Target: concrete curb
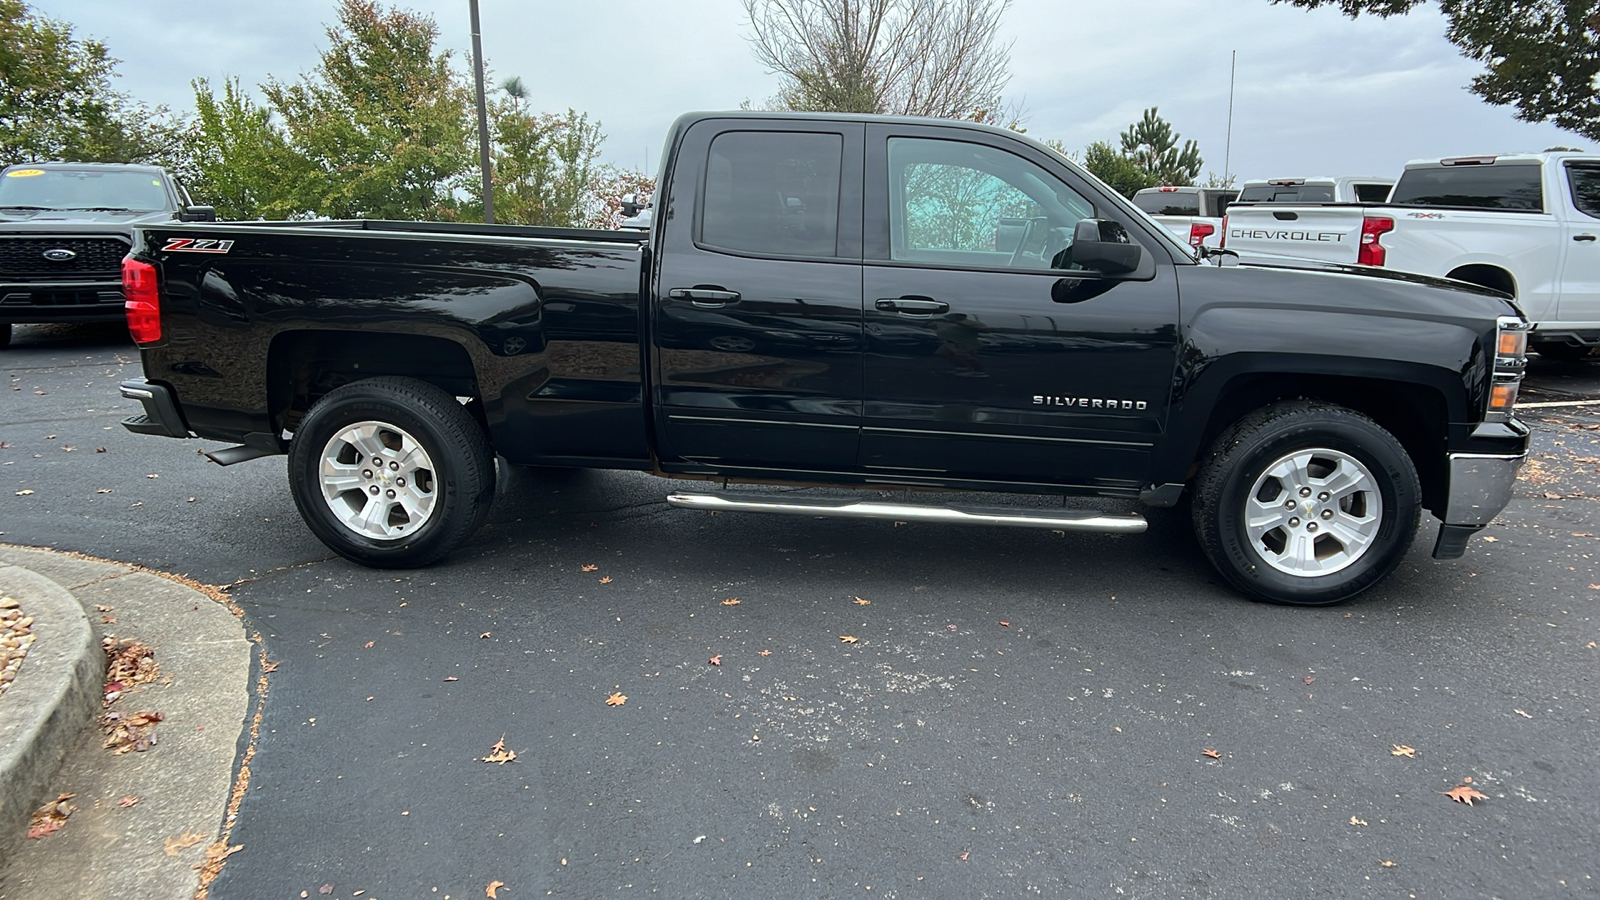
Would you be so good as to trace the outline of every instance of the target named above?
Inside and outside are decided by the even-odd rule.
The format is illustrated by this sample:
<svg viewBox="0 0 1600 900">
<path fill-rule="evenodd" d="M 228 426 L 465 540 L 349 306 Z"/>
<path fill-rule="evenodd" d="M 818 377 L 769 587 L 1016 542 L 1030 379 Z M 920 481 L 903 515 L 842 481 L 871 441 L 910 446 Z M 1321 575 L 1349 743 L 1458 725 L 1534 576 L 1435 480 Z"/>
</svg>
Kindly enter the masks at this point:
<svg viewBox="0 0 1600 900">
<path fill-rule="evenodd" d="M 75 596 L 53 581 L 19 566 L 0 563 L 0 594 L 12 596 L 34 620 L 33 629 L 37 639 L 0 705 L 0 834 L 23 828 L 31 812 L 46 800 L 58 768 L 100 706 L 101 653 L 95 643 L 87 615 Z"/>
</svg>

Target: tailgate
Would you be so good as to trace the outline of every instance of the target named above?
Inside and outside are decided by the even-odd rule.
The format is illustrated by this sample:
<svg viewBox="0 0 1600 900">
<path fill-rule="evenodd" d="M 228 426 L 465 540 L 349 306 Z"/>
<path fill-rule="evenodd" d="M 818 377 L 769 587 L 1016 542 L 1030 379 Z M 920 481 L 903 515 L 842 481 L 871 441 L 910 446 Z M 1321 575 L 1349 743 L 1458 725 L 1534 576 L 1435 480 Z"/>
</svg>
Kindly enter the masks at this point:
<svg viewBox="0 0 1600 900">
<path fill-rule="evenodd" d="M 1354 264 L 1358 258 L 1364 212 L 1363 207 L 1354 205 L 1298 206 L 1265 205 L 1261 206 L 1243 206 L 1235 204 L 1228 209 L 1225 246 L 1245 256 L 1275 256 Z"/>
</svg>

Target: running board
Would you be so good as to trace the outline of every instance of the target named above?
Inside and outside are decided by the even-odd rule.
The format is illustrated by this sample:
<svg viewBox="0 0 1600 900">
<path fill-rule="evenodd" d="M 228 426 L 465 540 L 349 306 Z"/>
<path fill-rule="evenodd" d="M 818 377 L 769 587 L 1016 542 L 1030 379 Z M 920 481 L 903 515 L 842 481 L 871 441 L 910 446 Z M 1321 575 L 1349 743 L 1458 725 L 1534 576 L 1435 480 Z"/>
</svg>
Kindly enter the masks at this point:
<svg viewBox="0 0 1600 900">
<path fill-rule="evenodd" d="M 804 499 L 746 494 L 714 494 L 671 493 L 667 498 L 668 505 L 680 508 L 719 512 L 723 511 L 754 512 L 834 518 L 856 518 L 914 522 L 977 524 L 1087 532 L 1129 534 L 1143 533 L 1148 526 L 1144 517 L 1136 513 L 1107 514 L 1092 510 L 1040 510 L 997 507 L 940 507 L 847 500 Z"/>
</svg>

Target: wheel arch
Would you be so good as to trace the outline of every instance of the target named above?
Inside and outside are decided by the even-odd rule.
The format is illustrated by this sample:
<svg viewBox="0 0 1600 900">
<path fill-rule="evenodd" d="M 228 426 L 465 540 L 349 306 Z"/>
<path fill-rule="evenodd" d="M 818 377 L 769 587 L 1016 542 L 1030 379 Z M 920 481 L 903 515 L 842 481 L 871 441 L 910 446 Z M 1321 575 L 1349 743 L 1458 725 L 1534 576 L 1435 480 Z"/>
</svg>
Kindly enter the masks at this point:
<svg viewBox="0 0 1600 900">
<path fill-rule="evenodd" d="M 474 397 L 468 407 L 482 428 L 485 424 L 477 372 L 469 350 L 463 344 L 441 336 L 403 333 L 308 329 L 279 332 L 271 341 L 266 365 L 269 415 L 275 429 L 293 431 L 302 417 L 318 399 L 340 386 L 364 379 L 385 376 L 402 376 L 426 382 L 456 397 Z"/>
<path fill-rule="evenodd" d="M 1335 404 L 1365 414 L 1396 437 L 1411 458 L 1422 483 L 1424 508 L 1442 510 L 1448 487 L 1444 447 L 1450 422 L 1470 419 L 1458 375 L 1429 365 L 1365 359 L 1353 367 L 1348 359 L 1328 362 L 1260 359 L 1240 360 L 1211 373 L 1187 393 L 1171 429 L 1170 449 L 1157 460 L 1157 482 L 1189 483 L 1208 449 L 1223 431 L 1256 409 L 1280 400 L 1307 399 Z"/>
<path fill-rule="evenodd" d="M 1459 266 L 1447 273 L 1446 277 L 1503 292 L 1514 298 L 1518 296 L 1516 279 L 1509 271 L 1502 267 L 1484 263 L 1473 263 Z"/>
</svg>

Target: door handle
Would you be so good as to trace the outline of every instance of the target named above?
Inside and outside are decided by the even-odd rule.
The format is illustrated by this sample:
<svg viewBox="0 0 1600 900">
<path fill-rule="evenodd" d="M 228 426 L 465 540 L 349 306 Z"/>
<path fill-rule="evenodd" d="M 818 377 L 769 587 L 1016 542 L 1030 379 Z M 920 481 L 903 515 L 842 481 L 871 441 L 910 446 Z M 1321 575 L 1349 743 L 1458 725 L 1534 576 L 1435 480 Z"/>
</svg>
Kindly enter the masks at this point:
<svg viewBox="0 0 1600 900">
<path fill-rule="evenodd" d="M 878 310 L 912 316 L 925 317 L 948 311 L 950 307 L 948 303 L 925 297 L 901 297 L 899 298 L 883 298 L 876 301 L 875 306 Z"/>
<path fill-rule="evenodd" d="M 1283 221 L 1297 221 L 1298 217 L 1298 213 L 1281 211 L 1274 211 L 1273 214 L 1274 218 Z"/>
<path fill-rule="evenodd" d="M 680 300 L 689 299 L 696 307 L 707 308 L 720 308 L 740 301 L 741 293 L 710 286 L 669 289 L 668 298 Z"/>
<path fill-rule="evenodd" d="M 1595 242 L 1598 237 L 1594 234 L 1579 234 L 1574 236 L 1572 240 L 1582 242 Z"/>
</svg>

